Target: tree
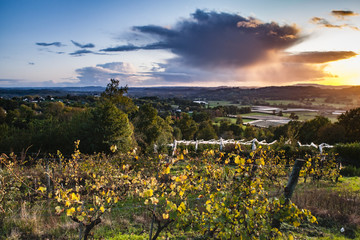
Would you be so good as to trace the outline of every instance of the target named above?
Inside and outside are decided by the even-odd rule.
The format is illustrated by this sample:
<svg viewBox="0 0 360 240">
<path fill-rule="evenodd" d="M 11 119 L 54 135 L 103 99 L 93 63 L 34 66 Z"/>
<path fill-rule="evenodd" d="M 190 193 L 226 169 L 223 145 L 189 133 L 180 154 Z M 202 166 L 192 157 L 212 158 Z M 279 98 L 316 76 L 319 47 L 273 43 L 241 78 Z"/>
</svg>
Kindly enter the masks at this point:
<svg viewBox="0 0 360 240">
<path fill-rule="evenodd" d="M 6 112 L 1 106 L 0 109 L 0 124 L 1 124 L 5 123 L 6 119 Z"/>
<path fill-rule="evenodd" d="M 217 135 L 214 128 L 213 129 L 212 122 L 210 121 L 204 121 L 199 124 L 199 129 L 196 134 L 197 139 L 201 139 L 206 140 L 216 139 L 217 137 Z"/>
<path fill-rule="evenodd" d="M 243 117 L 242 119 L 241 115 L 238 115 L 236 119 L 236 124 L 242 125 L 243 123 Z"/>
<path fill-rule="evenodd" d="M 120 83 L 119 80 L 114 79 L 110 79 L 110 83 L 107 86 L 105 90 L 101 95 L 102 100 L 109 101 L 116 105 L 119 109 L 128 114 L 132 113 L 136 111 L 136 107 L 130 98 L 126 96 L 124 96 L 127 92 L 128 91 L 128 87 L 127 86 L 123 87 L 120 87 Z"/>
<path fill-rule="evenodd" d="M 345 130 L 346 142 L 351 142 L 360 141 L 360 108 L 355 108 L 357 109 L 352 109 L 343 114 L 338 118 L 338 122 Z"/>
<path fill-rule="evenodd" d="M 297 115 L 293 112 L 292 112 L 289 117 L 290 119 L 297 120 L 299 119 L 298 115 Z"/>
<path fill-rule="evenodd" d="M 329 124 L 320 128 L 318 132 L 318 138 L 320 144 L 320 142 L 324 143 L 333 144 L 344 142 L 346 141 L 345 130 L 345 129 L 342 125 L 336 124 Z"/>
<path fill-rule="evenodd" d="M 182 135 L 182 137 L 186 140 L 192 140 L 198 128 L 198 127 L 195 121 L 191 118 L 189 114 L 185 113 L 181 113 L 180 120 L 179 119 L 176 125 L 180 128 Z"/>
<path fill-rule="evenodd" d="M 310 143 L 312 142 L 319 143 L 319 139 L 318 135 L 319 129 L 331 123 L 329 119 L 325 117 L 321 116 L 316 116 L 314 119 L 306 121 L 300 129 L 299 134 L 299 140 L 303 143 Z"/>
<path fill-rule="evenodd" d="M 158 114 L 157 110 L 150 104 L 143 104 L 139 109 L 135 116 L 133 121 L 135 129 L 135 138 L 139 145 L 143 151 L 152 151 L 154 144 L 160 145 L 164 145 L 172 141 L 172 129 L 170 125 L 172 119 L 169 117 L 165 120 L 161 118 Z"/>
<path fill-rule="evenodd" d="M 92 137 L 92 145 L 94 151 L 103 151 L 108 152 L 111 146 L 115 145 L 119 151 L 124 152 L 129 150 L 134 147 L 133 131 L 133 127 L 128 118 L 127 114 L 126 114 L 115 106 L 116 105 L 109 101 L 100 101 L 97 106 L 92 112 L 92 131 L 91 129 Z"/>
</svg>

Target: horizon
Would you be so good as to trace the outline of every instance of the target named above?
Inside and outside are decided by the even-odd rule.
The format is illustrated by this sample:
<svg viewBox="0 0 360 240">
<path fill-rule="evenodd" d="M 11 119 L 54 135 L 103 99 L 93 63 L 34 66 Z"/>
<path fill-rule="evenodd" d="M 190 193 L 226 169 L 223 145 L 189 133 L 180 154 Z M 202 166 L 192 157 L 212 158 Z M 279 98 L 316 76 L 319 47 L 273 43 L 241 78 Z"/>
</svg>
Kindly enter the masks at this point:
<svg viewBox="0 0 360 240">
<path fill-rule="evenodd" d="M 75 87 L 96 86 L 105 87 L 111 78 L 119 79 L 122 86 L 137 87 L 232 87 L 254 88 L 274 86 L 288 86 L 302 84 L 314 84 L 330 86 L 358 86 L 360 82 L 360 60 L 358 42 L 360 38 L 360 4 L 355 0 L 345 0 L 284 2 L 280 0 L 268 1 L 262 0 L 255 3 L 230 0 L 167 1 L 161 0 L 131 2 L 110 0 L 99 2 L 95 1 L 43 0 L 34 1 L 18 0 L 12 1 L 0 0 L 0 25 L 3 32 L 0 38 L 0 88 L 25 87 Z"/>
</svg>

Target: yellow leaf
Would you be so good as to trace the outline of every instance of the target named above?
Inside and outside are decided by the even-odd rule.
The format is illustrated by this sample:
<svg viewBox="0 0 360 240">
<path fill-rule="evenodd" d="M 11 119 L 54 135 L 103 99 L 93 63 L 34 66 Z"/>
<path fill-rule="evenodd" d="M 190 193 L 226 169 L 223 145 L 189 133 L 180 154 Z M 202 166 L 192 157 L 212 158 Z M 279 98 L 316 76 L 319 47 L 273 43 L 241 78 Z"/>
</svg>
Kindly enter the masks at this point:
<svg viewBox="0 0 360 240">
<path fill-rule="evenodd" d="M 44 187 L 40 187 L 39 186 L 38 191 L 41 191 L 43 194 L 46 190 L 46 188 Z"/>
<path fill-rule="evenodd" d="M 94 208 L 90 208 L 89 211 L 94 211 Z"/>
<path fill-rule="evenodd" d="M 148 190 L 144 192 L 144 197 L 149 197 L 153 196 L 153 190 L 152 189 L 148 189 Z"/>
<path fill-rule="evenodd" d="M 105 210 L 105 209 L 102 205 L 100 208 L 101 213 L 102 212 L 106 211 Z"/>
<path fill-rule="evenodd" d="M 110 148 L 111 152 L 114 152 L 112 153 L 116 152 L 117 148 L 117 146 L 116 145 L 112 145 Z"/>
<path fill-rule="evenodd" d="M 182 211 L 186 209 L 186 207 L 183 201 L 179 206 L 177 210 L 181 213 Z"/>
<path fill-rule="evenodd" d="M 169 174 L 170 172 L 170 167 L 168 167 L 164 170 L 164 174 Z"/>
<path fill-rule="evenodd" d="M 66 210 L 66 215 L 69 216 L 73 216 L 71 215 L 75 212 L 75 208 L 73 207 L 71 208 Z"/>
<path fill-rule="evenodd" d="M 163 219 L 168 219 L 169 218 L 169 214 L 167 214 L 163 213 L 162 217 L 163 215 Z"/>
<path fill-rule="evenodd" d="M 70 201 L 66 201 L 65 204 L 66 207 L 69 207 L 71 205 Z"/>
</svg>

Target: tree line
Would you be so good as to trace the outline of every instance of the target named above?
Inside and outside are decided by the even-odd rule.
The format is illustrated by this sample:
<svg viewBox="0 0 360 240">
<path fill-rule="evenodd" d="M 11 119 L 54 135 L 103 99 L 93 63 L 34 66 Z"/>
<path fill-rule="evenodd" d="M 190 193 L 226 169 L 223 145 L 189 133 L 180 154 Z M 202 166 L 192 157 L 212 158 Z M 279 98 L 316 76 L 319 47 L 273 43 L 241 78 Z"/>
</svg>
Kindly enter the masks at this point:
<svg viewBox="0 0 360 240">
<path fill-rule="evenodd" d="M 283 138 L 306 143 L 314 142 L 318 143 L 325 142 L 331 144 L 342 142 L 354 142 L 360 140 L 360 108 L 351 110 L 340 116 L 337 122 L 333 123 L 327 118 L 320 116 L 304 122 L 292 121 L 285 126 L 266 128 L 257 128 L 249 125 L 245 126 L 240 116 L 233 122 L 225 118 L 216 123 L 215 118 L 230 115 L 237 115 L 251 112 L 250 107 L 222 106 L 212 108 L 184 99 L 160 99 L 156 97 L 148 97 L 133 99 L 127 96 L 128 88 L 119 86 L 119 81 L 112 79 L 100 97 L 75 97 L 67 96 L 67 101 L 24 102 L 20 99 L 0 99 L 0 148 L 1 152 L 21 151 L 49 153 L 55 153 L 58 149 L 65 153 L 71 153 L 72 150 L 68 143 L 77 140 L 81 142 L 80 148 L 83 153 L 108 152 L 111 146 L 116 146 L 118 151 L 125 152 L 136 148 L 142 152 L 153 152 L 156 144 L 159 150 L 166 150 L 166 145 L 176 139 L 183 139 L 187 140 L 200 139 L 208 140 L 221 138 L 228 139 L 250 139 L 255 138 L 270 141 Z M 174 112 L 174 105 L 179 107 Z"/>
</svg>

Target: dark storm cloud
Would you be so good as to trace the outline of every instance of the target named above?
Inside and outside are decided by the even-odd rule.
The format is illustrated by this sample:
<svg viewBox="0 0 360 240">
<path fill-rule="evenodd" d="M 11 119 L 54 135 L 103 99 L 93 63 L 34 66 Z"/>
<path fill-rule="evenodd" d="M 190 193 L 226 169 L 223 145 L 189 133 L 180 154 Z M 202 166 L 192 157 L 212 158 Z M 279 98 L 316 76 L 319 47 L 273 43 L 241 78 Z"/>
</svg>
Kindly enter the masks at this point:
<svg viewBox="0 0 360 240">
<path fill-rule="evenodd" d="M 348 24 L 343 24 L 339 25 L 330 23 L 329 21 L 324 18 L 317 17 L 313 17 L 311 20 L 312 23 L 319 25 L 323 27 L 330 28 L 336 28 L 340 29 L 348 27 L 354 30 L 360 30 L 358 27 L 352 26 Z"/>
<path fill-rule="evenodd" d="M 70 41 L 76 46 L 82 48 L 93 48 L 96 46 L 94 44 L 90 43 L 85 44 L 81 44 L 72 40 Z"/>
<path fill-rule="evenodd" d="M 132 29 L 147 36 L 152 36 L 157 42 L 141 46 L 136 46 L 131 44 L 104 49 L 100 51 L 126 51 L 158 49 L 168 49 L 177 55 L 184 64 L 197 67 L 240 67 L 250 65 L 265 59 L 272 53 L 277 51 L 281 51 L 299 42 L 302 38 L 299 34 L 299 30 L 294 26 L 287 25 L 281 26 L 274 22 L 268 23 L 264 23 L 254 18 L 245 18 L 238 15 L 221 12 L 209 12 L 198 10 L 189 19 L 178 22 L 173 28 L 169 29 L 164 27 L 152 25 L 144 26 L 137 26 Z"/>
<path fill-rule="evenodd" d="M 59 47 L 66 46 L 64 45 L 60 42 L 44 43 L 46 42 L 37 42 L 36 45 L 45 47 L 50 46 L 54 46 Z"/>
<path fill-rule="evenodd" d="M 290 55 L 284 58 L 288 62 L 309 63 L 323 63 L 340 60 L 345 59 L 346 59 L 357 56 L 358 54 L 352 51 L 336 51 L 318 52 L 314 51 L 316 52 L 304 52 L 297 54 Z"/>
<path fill-rule="evenodd" d="M 337 17 L 337 18 L 342 20 L 343 19 L 346 17 L 355 16 L 359 15 L 359 14 L 349 10 L 334 10 L 330 13 L 334 16 Z"/>
</svg>

